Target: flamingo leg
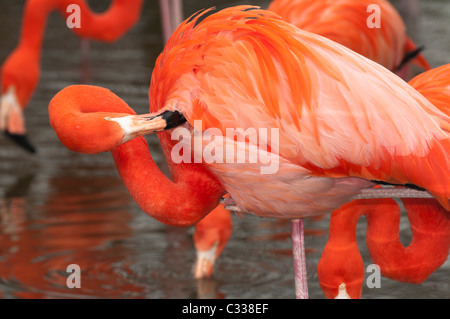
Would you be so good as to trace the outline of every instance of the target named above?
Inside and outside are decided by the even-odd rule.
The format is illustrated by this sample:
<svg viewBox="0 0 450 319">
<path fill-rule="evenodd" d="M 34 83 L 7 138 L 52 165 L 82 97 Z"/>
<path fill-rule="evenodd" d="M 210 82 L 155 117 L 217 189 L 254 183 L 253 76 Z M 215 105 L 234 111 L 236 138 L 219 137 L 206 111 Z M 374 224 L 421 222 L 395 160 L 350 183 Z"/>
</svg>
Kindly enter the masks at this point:
<svg viewBox="0 0 450 319">
<path fill-rule="evenodd" d="M 81 38 L 80 43 L 81 52 L 82 58 L 83 63 L 87 63 L 88 59 L 89 59 L 90 41 L 89 39 L 85 38 Z"/>
<path fill-rule="evenodd" d="M 292 219 L 292 231 L 293 253 L 294 263 L 295 281 L 296 299 L 308 299 L 308 290 L 307 279 L 306 264 L 304 242 L 304 230 L 303 219 Z"/>
<path fill-rule="evenodd" d="M 85 83 L 89 83 L 90 81 L 89 57 L 90 45 L 90 40 L 86 38 L 81 38 L 80 42 L 81 52 L 82 73 L 82 82 Z"/>
<path fill-rule="evenodd" d="M 182 21 L 183 19 L 182 0 L 159 0 L 161 17 L 162 19 L 162 24 L 164 39 L 165 42 L 167 42 L 173 32 Z"/>
<path fill-rule="evenodd" d="M 160 9 L 161 15 L 161 20 L 163 31 L 164 40 L 166 43 L 171 34 L 171 18 L 170 5 L 168 0 L 159 0 Z"/>
<path fill-rule="evenodd" d="M 172 26 L 172 34 L 173 32 L 183 20 L 184 14 L 183 16 L 183 11 L 182 0 L 169 0 L 171 4 L 171 14 L 173 18 L 171 22 Z"/>
</svg>

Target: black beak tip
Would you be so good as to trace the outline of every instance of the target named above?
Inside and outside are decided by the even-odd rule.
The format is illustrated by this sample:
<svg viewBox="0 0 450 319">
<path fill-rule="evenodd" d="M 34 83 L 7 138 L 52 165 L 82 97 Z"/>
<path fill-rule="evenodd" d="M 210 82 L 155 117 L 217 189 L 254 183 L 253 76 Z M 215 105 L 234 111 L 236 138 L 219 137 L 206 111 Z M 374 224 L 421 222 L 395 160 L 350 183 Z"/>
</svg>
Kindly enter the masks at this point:
<svg viewBox="0 0 450 319">
<path fill-rule="evenodd" d="M 166 111 L 161 114 L 162 119 L 166 120 L 167 126 L 166 124 L 165 130 L 171 129 L 183 124 L 187 121 L 183 114 L 176 110 L 174 111 Z"/>
<path fill-rule="evenodd" d="M 26 135 L 24 135 L 12 134 L 7 131 L 4 132 L 4 133 L 6 137 L 7 137 L 17 144 L 30 153 L 34 154 L 37 152 L 35 147 L 31 144 Z"/>
</svg>

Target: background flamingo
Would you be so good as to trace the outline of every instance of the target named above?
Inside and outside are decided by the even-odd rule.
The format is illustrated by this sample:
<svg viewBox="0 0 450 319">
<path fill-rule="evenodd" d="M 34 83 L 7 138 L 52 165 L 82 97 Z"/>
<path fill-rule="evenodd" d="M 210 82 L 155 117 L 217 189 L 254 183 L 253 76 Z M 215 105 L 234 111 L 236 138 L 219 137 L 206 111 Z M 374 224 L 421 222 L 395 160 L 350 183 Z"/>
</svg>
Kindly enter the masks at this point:
<svg viewBox="0 0 450 319">
<path fill-rule="evenodd" d="M 329 239 L 322 254 L 318 267 L 319 282 L 326 297 L 331 298 L 360 298 L 364 279 L 365 270 L 362 258 L 359 252 L 355 236 L 357 221 L 363 213 L 367 219 L 367 245 L 373 263 L 380 267 L 381 273 L 385 276 L 398 281 L 414 283 L 421 283 L 447 260 L 450 244 L 450 221 L 449 214 L 434 199 L 403 199 L 404 206 L 408 214 L 412 231 L 412 241 L 406 248 L 399 240 L 400 207 L 393 199 L 382 199 L 380 200 L 358 200 L 344 205 L 339 209 L 333 212 L 330 220 Z"/>
<path fill-rule="evenodd" d="M 151 106 L 155 112 L 144 116 L 125 116 L 132 112 L 124 102 L 104 89 L 79 86 L 66 88 L 52 100 L 49 107 L 51 123 L 63 143 L 72 150 L 90 153 L 111 150 L 119 172 L 130 193 L 143 210 L 161 222 L 174 225 L 187 225 L 197 222 L 216 206 L 225 188 L 242 211 L 264 216 L 282 218 L 300 218 L 325 212 L 349 200 L 363 189 L 374 185 L 370 180 L 383 180 L 392 183 L 412 183 L 429 190 L 445 207 L 449 207 L 447 190 L 448 176 L 431 170 L 420 176 L 412 170 L 423 161 L 431 160 L 447 166 L 445 152 L 440 154 L 441 147 L 449 143 L 447 133 L 439 126 L 446 127 L 448 118 L 408 85 L 380 66 L 335 43 L 293 27 L 266 11 L 238 7 L 221 11 L 206 18 L 194 28 L 197 17 L 181 25 L 172 36 L 156 64 L 150 89 Z M 310 103 L 317 103 L 332 112 L 330 101 L 323 104 L 317 100 L 317 88 L 308 84 L 311 69 L 331 86 L 321 92 L 329 95 L 334 84 L 340 83 L 353 86 L 351 91 L 341 86 L 339 93 L 360 101 L 351 106 L 365 107 L 364 112 L 382 112 L 384 116 L 370 116 L 372 130 L 368 132 L 373 144 L 366 152 L 366 160 L 348 149 L 343 153 L 331 145 L 357 146 L 360 133 L 353 131 L 355 127 L 334 127 L 335 131 L 351 129 L 328 146 L 328 139 L 319 128 L 323 125 L 313 116 L 311 131 L 316 138 L 322 140 L 322 146 L 310 142 L 307 147 L 291 135 L 282 130 L 280 138 L 280 169 L 276 175 L 266 176 L 258 175 L 254 165 L 229 165 L 185 163 L 174 165 L 166 153 L 174 182 L 167 180 L 156 168 L 143 139 L 129 140 L 138 135 L 171 128 L 201 118 L 205 128 L 235 126 L 251 127 L 252 120 L 257 119 L 267 127 L 287 128 L 277 120 L 302 119 L 301 115 L 291 115 L 302 110 L 307 114 L 313 109 L 318 112 Z M 244 95 L 235 94 L 233 98 L 243 99 L 240 105 L 245 105 L 252 92 L 259 92 L 262 100 L 253 100 L 252 105 L 260 105 L 262 113 L 249 116 L 237 109 L 235 115 L 217 105 L 218 101 L 229 97 L 217 95 L 210 99 L 219 86 L 210 86 L 204 80 L 212 74 L 225 74 L 234 79 L 226 84 L 251 90 Z M 240 70 L 239 63 L 252 61 L 254 76 L 267 79 L 253 87 L 242 81 L 252 74 L 221 73 L 221 68 Z M 268 81 L 278 78 L 271 59 L 278 61 L 286 75 L 285 86 L 291 88 L 287 97 L 284 86 L 266 86 Z M 284 41 L 297 50 L 291 52 L 277 51 L 276 47 L 252 46 L 263 38 L 265 43 Z M 399 131 L 398 139 L 416 141 L 402 151 L 391 145 Z M 362 163 L 375 156 L 373 147 L 385 149 L 374 162 L 381 161 L 390 167 Z M 390 106 L 366 93 L 382 89 L 388 93 L 384 97 Z M 238 42 L 251 51 L 241 52 L 232 40 L 237 29 L 244 42 Z M 401 112 L 395 123 L 388 118 L 379 123 L 373 119 L 380 119 L 393 112 Z M 221 50 L 232 48 L 230 59 L 215 59 Z M 158 133 L 163 145 L 175 145 L 167 133 Z M 433 140 L 431 149 L 420 146 L 427 139 L 422 132 L 428 132 Z M 84 134 L 97 136 L 95 144 L 85 143 Z M 341 112 L 343 100 L 336 99 L 332 105 Z M 290 198 L 288 202 L 280 201 L 276 189 L 283 189 L 283 198 Z M 346 110 L 341 121 L 346 122 L 354 116 Z M 304 75 L 287 72 L 297 65 Z M 259 182 L 248 187 L 253 175 L 259 177 Z M 272 113 L 287 112 L 285 117 L 276 119 Z M 392 129 L 389 141 L 379 138 Z M 301 53 L 308 57 L 302 63 L 296 59 Z M 320 190 L 322 200 L 318 202 L 314 192 Z M 289 176 L 290 183 L 274 177 Z M 360 77 L 368 77 L 363 90 Z M 344 136 L 352 136 L 352 143 L 346 143 Z M 331 155 L 341 158 L 334 165 Z M 330 197 L 323 196 L 327 184 Z M 328 60 L 320 60 L 321 54 L 327 54 Z M 207 67 L 213 60 L 214 72 Z M 316 159 L 313 154 L 328 154 Z M 307 182 L 308 188 L 302 188 L 301 182 Z M 252 107 L 244 111 L 250 112 L 259 108 Z M 291 92 L 303 92 L 303 96 L 299 96 Z M 264 60 L 251 58 L 256 54 Z M 341 68 L 343 63 L 347 66 L 344 73 Z M 375 103 L 377 107 L 369 108 L 370 103 Z M 226 100 L 218 103 L 229 106 Z M 268 72 L 259 75 L 260 69 Z M 188 49 L 192 44 L 197 50 Z M 276 100 L 283 95 L 283 102 Z M 401 127 L 396 134 L 394 127 Z M 270 23 L 270 28 L 261 27 Z M 98 103 L 103 100 L 108 106 Z M 391 152 L 400 152 L 394 157 Z M 197 40 L 188 42 L 189 37 Z M 418 125 L 424 129 L 417 131 Z M 300 153 L 292 153 L 296 148 Z"/>
<path fill-rule="evenodd" d="M 408 62 L 412 62 L 425 70 L 431 69 L 423 55 L 419 53 L 418 48 L 408 36 L 404 22 L 396 10 L 387 0 L 365 0 L 361 1 L 347 0 L 275 0 L 270 3 L 268 10 L 278 13 L 281 17 L 300 28 L 326 37 L 341 44 L 399 74 L 406 78 L 410 76 Z M 371 12 L 367 10 L 370 5 L 378 5 L 381 10 L 380 16 L 382 28 L 369 28 L 366 22 Z"/>
<path fill-rule="evenodd" d="M 194 268 L 194 276 L 197 278 L 207 278 L 211 276 L 213 271 L 215 262 L 225 247 L 231 235 L 232 229 L 231 212 L 224 208 L 224 205 L 219 205 L 209 214 L 196 224 L 195 228 L 195 232 L 193 237 L 196 250 L 196 262 Z"/>
<path fill-rule="evenodd" d="M 411 77 L 411 63 L 427 71 L 431 67 L 417 46 L 407 34 L 405 24 L 396 9 L 387 0 L 365 0 L 361 1 L 347 0 L 272 0 L 267 9 L 278 14 L 285 20 L 304 30 L 321 35 L 341 44 L 366 57 L 382 65 L 406 79 Z M 175 28 L 182 20 L 182 0 L 160 0 L 160 5 L 163 18 L 164 33 L 166 42 Z M 369 28 L 366 21 L 371 13 L 367 11 L 369 5 L 378 5 L 382 11 L 380 15 L 382 28 Z M 408 3 L 413 10 L 417 10 L 418 4 L 412 5 Z M 402 9 L 406 11 L 406 4 L 402 2 Z"/>
<path fill-rule="evenodd" d="M 319 281 L 325 295 L 329 298 L 360 298 L 364 277 L 364 266 L 356 240 L 356 224 L 361 215 L 365 215 L 367 219 L 367 244 L 372 261 L 379 266 L 383 275 L 394 280 L 413 283 L 420 283 L 424 281 L 447 260 L 450 246 L 450 215 L 434 199 L 403 199 L 403 205 L 408 214 L 412 233 L 412 241 L 406 248 L 399 240 L 399 232 L 400 210 L 399 205 L 392 199 L 381 200 L 357 200 L 344 205 L 332 213 L 330 221 L 329 239 L 324 249 L 318 268 Z M 411 80 L 410 84 L 431 101 L 434 105 L 447 114 L 450 110 L 448 106 L 450 98 L 450 64 L 425 72 Z"/>
<path fill-rule="evenodd" d="M 115 0 L 107 12 L 100 14 L 94 14 L 83 0 L 70 1 L 52 0 L 41 1 L 35 0 L 27 0 L 24 10 L 22 24 L 22 30 L 19 43 L 3 64 L 1 70 L 2 97 L 0 103 L 0 130 L 30 152 L 35 152 L 35 148 L 31 145 L 26 137 L 26 128 L 23 113 L 38 83 L 40 75 L 40 64 L 42 45 L 47 19 L 51 12 L 57 10 L 66 18 L 73 12 L 67 12 L 68 5 L 75 4 L 80 7 L 81 21 L 81 28 L 72 29 L 79 37 L 109 42 L 116 41 L 134 25 L 140 16 L 143 0 Z"/>
<path fill-rule="evenodd" d="M 450 64 L 444 65 L 421 74 L 412 79 L 409 83 L 439 109 L 446 114 L 450 114 L 450 105 L 449 101 L 450 97 Z"/>
</svg>

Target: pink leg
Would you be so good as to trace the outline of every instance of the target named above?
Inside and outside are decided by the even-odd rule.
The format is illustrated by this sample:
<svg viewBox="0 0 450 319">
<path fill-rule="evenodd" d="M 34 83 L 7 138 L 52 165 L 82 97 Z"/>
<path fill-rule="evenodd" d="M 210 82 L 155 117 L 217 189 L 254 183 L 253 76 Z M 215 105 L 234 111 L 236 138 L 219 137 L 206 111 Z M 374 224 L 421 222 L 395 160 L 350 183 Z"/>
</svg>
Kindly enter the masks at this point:
<svg viewBox="0 0 450 319">
<path fill-rule="evenodd" d="M 183 18 L 182 0 L 159 0 L 163 31 L 164 41 L 167 42 L 171 35 L 181 22 L 182 22 Z"/>
<path fill-rule="evenodd" d="M 170 0 L 159 0 L 160 9 L 162 26 L 163 30 L 164 41 L 167 42 L 167 41 L 172 33 L 171 11 L 170 8 Z"/>
<path fill-rule="evenodd" d="M 170 0 L 171 2 L 171 13 L 173 18 L 172 23 L 172 32 L 180 25 L 183 20 L 184 15 L 183 12 L 182 0 Z"/>
<path fill-rule="evenodd" d="M 308 299 L 308 292 L 307 279 L 306 264 L 304 242 L 304 238 L 303 219 L 292 219 L 292 231 L 293 251 L 294 265 L 295 277 L 296 299 Z"/>
<path fill-rule="evenodd" d="M 87 62 L 89 56 L 90 40 L 85 38 L 81 38 L 81 44 L 80 42 L 81 49 L 81 53 L 83 62 Z"/>
<path fill-rule="evenodd" d="M 85 38 L 81 38 L 81 50 L 82 78 L 82 82 L 85 83 L 89 83 L 90 81 L 90 73 L 89 60 L 90 40 Z"/>
</svg>

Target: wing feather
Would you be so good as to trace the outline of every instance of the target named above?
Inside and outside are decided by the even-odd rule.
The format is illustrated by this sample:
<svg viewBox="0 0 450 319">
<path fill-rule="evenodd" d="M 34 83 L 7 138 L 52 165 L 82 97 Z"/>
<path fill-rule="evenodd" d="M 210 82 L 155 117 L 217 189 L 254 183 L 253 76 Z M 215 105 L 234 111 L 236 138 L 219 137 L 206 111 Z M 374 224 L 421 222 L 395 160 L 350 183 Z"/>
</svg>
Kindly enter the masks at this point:
<svg viewBox="0 0 450 319">
<path fill-rule="evenodd" d="M 407 83 L 380 65 L 328 39 L 299 29 L 283 21 L 273 13 L 247 6 L 242 6 L 223 10 L 206 18 L 196 26 L 184 24 L 178 35 L 178 44 L 174 39 L 158 60 L 153 76 L 164 83 L 152 83 L 150 94 L 154 108 L 173 106 L 181 110 L 191 125 L 196 120 L 203 120 L 204 128 L 217 127 L 225 134 L 225 128 L 279 128 L 279 141 L 268 141 L 279 144 L 279 154 L 292 163 L 307 168 L 318 176 L 333 177 L 353 176 L 402 184 L 411 183 L 429 189 L 449 210 L 450 184 L 449 132 L 442 129 L 444 123 L 450 123 L 450 119 Z M 196 41 L 188 42 L 183 38 L 187 36 Z M 166 91 L 162 96 L 158 91 Z"/>
</svg>

